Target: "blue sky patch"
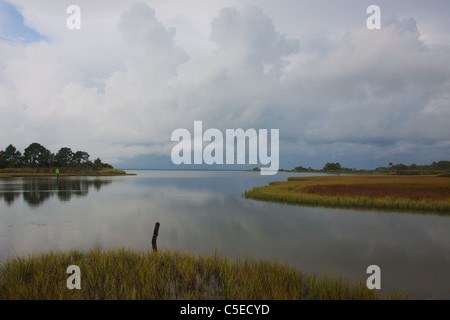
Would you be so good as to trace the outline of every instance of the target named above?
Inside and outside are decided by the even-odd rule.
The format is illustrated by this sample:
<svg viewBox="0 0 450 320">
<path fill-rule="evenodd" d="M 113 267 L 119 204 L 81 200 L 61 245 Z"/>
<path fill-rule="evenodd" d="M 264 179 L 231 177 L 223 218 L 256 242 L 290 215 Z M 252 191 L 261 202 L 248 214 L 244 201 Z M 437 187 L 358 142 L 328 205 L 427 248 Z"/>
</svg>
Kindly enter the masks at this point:
<svg viewBox="0 0 450 320">
<path fill-rule="evenodd" d="M 20 11 L 13 5 L 7 2 L 0 0 L 0 39 L 12 42 L 29 43 L 43 41 L 47 41 L 48 39 L 33 29 L 28 27 L 24 23 L 24 19 Z"/>
</svg>

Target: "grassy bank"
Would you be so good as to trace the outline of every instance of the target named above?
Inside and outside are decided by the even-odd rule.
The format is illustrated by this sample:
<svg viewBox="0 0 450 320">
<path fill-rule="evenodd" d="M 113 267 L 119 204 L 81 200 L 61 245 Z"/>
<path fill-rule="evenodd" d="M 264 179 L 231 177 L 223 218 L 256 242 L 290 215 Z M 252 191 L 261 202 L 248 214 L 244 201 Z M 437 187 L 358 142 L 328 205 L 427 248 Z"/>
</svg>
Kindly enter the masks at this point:
<svg viewBox="0 0 450 320">
<path fill-rule="evenodd" d="M 324 176 L 320 177 L 292 177 L 283 182 L 272 182 L 268 186 L 256 187 L 251 190 L 244 192 L 244 197 L 252 199 L 302 205 L 348 208 L 389 210 L 398 211 L 427 212 L 445 215 L 450 215 L 450 179 L 445 177 L 429 176 Z"/>
<path fill-rule="evenodd" d="M 291 300 L 304 299 L 345 299 L 405 299 L 397 293 L 385 298 L 380 297 L 376 290 L 369 290 L 362 281 L 356 286 L 351 286 L 345 281 L 336 277 L 319 277 L 307 275 L 298 270 L 277 262 L 246 260 L 234 260 L 216 255 L 195 255 L 177 252 L 136 252 L 124 249 L 109 251 L 95 249 L 88 252 L 72 251 L 65 253 L 49 253 L 23 258 L 16 258 L 8 261 L 0 267 L 0 299 L 126 299 L 159 299 L 253 299 L 257 300 L 270 299 L 274 300 L 287 299 Z M 81 276 L 81 290 L 68 290 L 66 283 L 69 276 L 65 271 L 70 264 L 80 266 Z"/>
<path fill-rule="evenodd" d="M 13 177 L 42 176 L 56 176 L 55 172 L 56 168 L 8 168 L 4 169 L 0 169 L 0 178 Z M 73 168 L 65 168 L 60 170 L 60 176 L 99 176 L 122 175 L 129 175 L 126 171 L 118 169 L 105 168 L 100 170 L 87 169 Z"/>
</svg>

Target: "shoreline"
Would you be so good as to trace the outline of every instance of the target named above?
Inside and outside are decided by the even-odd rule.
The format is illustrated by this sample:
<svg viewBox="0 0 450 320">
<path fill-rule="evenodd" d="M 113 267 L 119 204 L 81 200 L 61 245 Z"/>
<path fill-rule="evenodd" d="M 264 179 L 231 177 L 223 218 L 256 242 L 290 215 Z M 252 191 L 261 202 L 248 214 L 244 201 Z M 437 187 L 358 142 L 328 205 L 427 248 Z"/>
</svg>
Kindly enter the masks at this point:
<svg viewBox="0 0 450 320">
<path fill-rule="evenodd" d="M 0 179 L 3 178 L 29 177 L 54 177 L 56 178 L 61 177 L 84 176 L 134 176 L 138 174 L 134 173 L 128 173 L 123 170 L 114 169 L 112 170 L 108 170 L 96 172 L 87 172 L 79 171 L 81 172 L 73 171 L 75 172 L 62 173 L 58 174 L 50 172 L 9 172 L 5 170 L 7 172 L 0 171 Z"/>
</svg>

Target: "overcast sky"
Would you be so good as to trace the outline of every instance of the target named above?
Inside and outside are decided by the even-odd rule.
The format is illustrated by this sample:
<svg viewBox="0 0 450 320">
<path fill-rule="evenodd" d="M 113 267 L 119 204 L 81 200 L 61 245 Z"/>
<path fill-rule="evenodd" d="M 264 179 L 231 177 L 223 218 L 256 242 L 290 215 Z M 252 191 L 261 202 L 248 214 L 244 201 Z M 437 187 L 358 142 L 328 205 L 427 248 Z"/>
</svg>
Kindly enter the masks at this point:
<svg viewBox="0 0 450 320">
<path fill-rule="evenodd" d="M 340 162 L 342 166 L 353 168 L 374 168 L 394 162 L 425 164 L 450 158 L 450 0 L 370 0 L 303 1 L 299 0 L 166 0 L 137 2 L 126 0 L 77 1 L 53 0 L 0 0 L 0 150 L 11 143 L 22 151 L 32 142 L 38 142 L 55 152 L 64 147 L 85 151 L 119 168 L 171 168 L 171 133 L 178 128 L 185 128 L 192 132 L 194 120 L 203 120 L 203 128 L 232 129 L 280 129 L 280 168 L 289 169 L 299 165 L 321 169 L 326 162 Z M 370 30 L 366 27 L 367 7 L 373 3 L 381 7 L 381 30 Z M 66 8 L 74 3 L 81 8 L 81 30 L 68 30 Z"/>
</svg>

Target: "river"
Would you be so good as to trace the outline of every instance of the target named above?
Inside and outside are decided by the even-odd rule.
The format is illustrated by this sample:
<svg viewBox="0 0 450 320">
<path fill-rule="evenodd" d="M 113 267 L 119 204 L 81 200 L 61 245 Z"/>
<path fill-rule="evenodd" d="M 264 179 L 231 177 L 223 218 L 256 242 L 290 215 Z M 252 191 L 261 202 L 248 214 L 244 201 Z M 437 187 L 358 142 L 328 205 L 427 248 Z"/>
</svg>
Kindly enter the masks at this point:
<svg viewBox="0 0 450 320">
<path fill-rule="evenodd" d="M 139 250 L 152 250 L 152 234 L 156 222 L 161 222 L 157 241 L 158 250 L 178 250 L 202 254 L 217 253 L 235 258 L 270 259 L 285 263 L 309 273 L 337 275 L 354 283 L 365 280 L 371 275 L 366 273 L 368 265 L 378 265 L 381 270 L 381 294 L 388 294 L 396 289 L 417 299 L 450 299 L 450 217 L 418 214 L 372 211 L 348 210 L 308 207 L 262 202 L 243 198 L 241 193 L 253 187 L 265 185 L 272 181 L 285 181 L 287 177 L 313 174 L 279 172 L 276 176 L 262 176 L 257 172 L 233 171 L 186 171 L 130 170 L 136 176 L 92 177 L 61 177 L 58 183 L 54 177 L 0 179 L 0 261 L 13 257 L 50 251 L 62 251 L 74 248 L 86 250 L 96 247 L 108 248 L 129 248 Z"/>
</svg>

